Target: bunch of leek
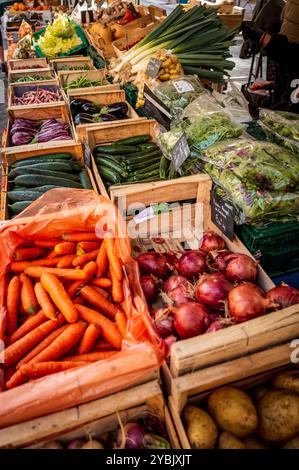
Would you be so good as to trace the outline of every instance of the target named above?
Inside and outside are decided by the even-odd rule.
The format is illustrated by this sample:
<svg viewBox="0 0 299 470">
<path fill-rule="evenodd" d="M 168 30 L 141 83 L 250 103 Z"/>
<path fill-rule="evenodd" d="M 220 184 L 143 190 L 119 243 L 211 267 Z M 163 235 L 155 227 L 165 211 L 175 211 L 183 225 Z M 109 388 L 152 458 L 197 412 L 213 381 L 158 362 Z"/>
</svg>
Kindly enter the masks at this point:
<svg viewBox="0 0 299 470">
<path fill-rule="evenodd" d="M 235 64 L 231 61 L 226 59 L 230 56 L 228 51 L 236 31 L 228 30 L 217 16 L 217 13 L 213 10 L 208 8 L 204 5 L 200 6 L 196 6 L 185 12 L 180 4 L 168 17 L 142 40 L 123 56 L 120 63 L 114 68 L 113 72 L 118 73 L 130 62 L 133 76 L 139 71 L 145 69 L 149 59 L 158 50 L 165 49 L 170 51 L 177 56 L 184 69 L 185 73 L 196 74 L 202 78 L 206 78 L 215 82 L 221 81 L 228 70 L 232 70 Z"/>
</svg>

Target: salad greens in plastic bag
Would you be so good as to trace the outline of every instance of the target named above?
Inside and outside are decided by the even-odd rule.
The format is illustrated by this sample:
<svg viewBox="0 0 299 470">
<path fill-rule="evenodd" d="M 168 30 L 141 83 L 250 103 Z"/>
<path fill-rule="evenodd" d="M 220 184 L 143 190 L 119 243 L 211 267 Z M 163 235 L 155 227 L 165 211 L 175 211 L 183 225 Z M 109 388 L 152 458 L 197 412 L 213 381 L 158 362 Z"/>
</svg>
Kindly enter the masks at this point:
<svg viewBox="0 0 299 470">
<path fill-rule="evenodd" d="M 198 95 L 204 92 L 204 89 L 198 78 L 195 76 L 189 75 L 191 76 L 186 75 L 181 79 L 170 80 L 159 85 L 156 87 L 155 92 L 156 96 L 169 108 L 170 112 L 173 117 L 174 121 L 177 121 L 180 117 L 185 108 L 195 99 L 199 96 Z"/>
<path fill-rule="evenodd" d="M 297 114 L 286 112 L 276 112 L 268 110 L 262 109 L 260 112 L 260 124 L 267 136 L 270 141 L 274 142 L 283 147 L 288 149 L 297 154 L 299 154 L 299 117 Z"/>
</svg>

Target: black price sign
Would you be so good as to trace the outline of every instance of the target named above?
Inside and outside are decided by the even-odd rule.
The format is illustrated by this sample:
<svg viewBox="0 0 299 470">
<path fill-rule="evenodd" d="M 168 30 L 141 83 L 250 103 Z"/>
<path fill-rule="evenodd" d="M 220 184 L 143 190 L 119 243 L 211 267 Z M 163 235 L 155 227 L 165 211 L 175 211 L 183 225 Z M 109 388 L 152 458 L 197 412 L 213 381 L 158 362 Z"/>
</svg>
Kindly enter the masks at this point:
<svg viewBox="0 0 299 470">
<path fill-rule="evenodd" d="M 156 78 L 158 75 L 162 65 L 162 61 L 152 57 L 149 61 L 146 70 L 146 75 L 152 78 Z"/>
<path fill-rule="evenodd" d="M 187 139 L 185 134 L 183 134 L 175 145 L 174 149 L 173 147 L 172 159 L 174 166 L 175 170 L 179 170 L 184 162 L 188 157 L 190 154 L 190 150 L 188 144 Z"/>
<path fill-rule="evenodd" d="M 234 237 L 234 221 L 235 211 L 233 207 L 228 203 L 220 196 L 216 192 L 213 188 L 211 195 L 211 218 L 214 224 L 232 241 Z"/>
<path fill-rule="evenodd" d="M 91 166 L 91 152 L 89 147 L 85 140 L 83 143 L 84 154 L 84 158 L 85 164 L 90 170 Z"/>
</svg>

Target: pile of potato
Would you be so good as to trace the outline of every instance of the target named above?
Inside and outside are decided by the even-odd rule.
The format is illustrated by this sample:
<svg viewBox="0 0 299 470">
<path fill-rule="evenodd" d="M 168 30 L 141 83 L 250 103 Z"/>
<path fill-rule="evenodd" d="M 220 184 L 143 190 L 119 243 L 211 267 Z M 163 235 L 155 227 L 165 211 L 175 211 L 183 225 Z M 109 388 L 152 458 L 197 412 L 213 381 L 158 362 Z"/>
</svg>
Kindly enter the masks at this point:
<svg viewBox="0 0 299 470">
<path fill-rule="evenodd" d="M 231 386 L 225 386 L 212 392 L 207 401 L 203 403 L 201 407 L 191 405 L 187 405 L 183 412 L 183 419 L 191 447 L 199 449 L 268 449 L 274 447 L 278 447 L 286 449 L 299 449 L 299 370 L 281 372 L 274 377 L 272 383 L 256 387 L 247 392 Z"/>
</svg>

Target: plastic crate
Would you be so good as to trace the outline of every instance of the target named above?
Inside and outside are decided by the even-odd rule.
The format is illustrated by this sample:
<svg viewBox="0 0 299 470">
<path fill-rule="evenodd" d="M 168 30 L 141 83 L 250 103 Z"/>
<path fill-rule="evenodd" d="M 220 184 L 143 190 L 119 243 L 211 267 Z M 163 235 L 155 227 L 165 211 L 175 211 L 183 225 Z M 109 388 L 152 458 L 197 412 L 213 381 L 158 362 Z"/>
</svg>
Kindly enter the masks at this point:
<svg viewBox="0 0 299 470">
<path fill-rule="evenodd" d="M 71 20 L 69 20 L 75 27 L 76 32 L 82 42 L 82 44 L 73 49 L 66 53 L 56 55 L 58 56 L 56 57 L 62 57 L 72 55 L 83 49 L 84 49 L 88 46 L 88 42 L 85 35 L 83 30 L 78 24 Z M 39 37 L 43 35 L 46 29 L 46 28 L 47 27 L 43 28 L 39 31 L 33 34 L 34 46 L 36 50 L 38 57 L 45 57 L 45 56 L 39 47 L 36 42 L 39 38 Z"/>
<path fill-rule="evenodd" d="M 269 275 L 276 276 L 299 270 L 299 222 L 289 222 L 284 224 L 276 223 L 261 227 L 255 227 L 247 225 L 243 225 L 237 228 L 237 233 L 239 237 L 252 254 L 258 260 Z"/>
</svg>

